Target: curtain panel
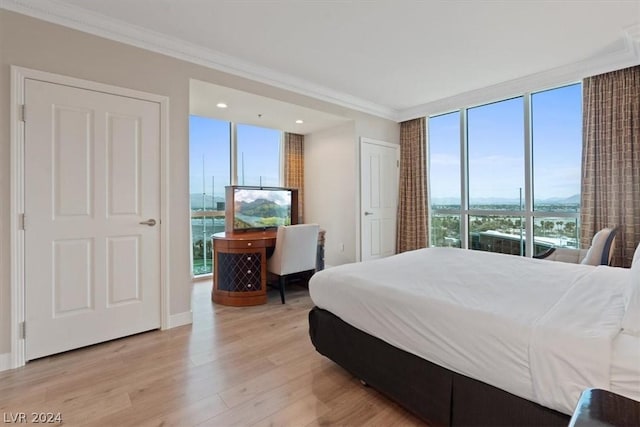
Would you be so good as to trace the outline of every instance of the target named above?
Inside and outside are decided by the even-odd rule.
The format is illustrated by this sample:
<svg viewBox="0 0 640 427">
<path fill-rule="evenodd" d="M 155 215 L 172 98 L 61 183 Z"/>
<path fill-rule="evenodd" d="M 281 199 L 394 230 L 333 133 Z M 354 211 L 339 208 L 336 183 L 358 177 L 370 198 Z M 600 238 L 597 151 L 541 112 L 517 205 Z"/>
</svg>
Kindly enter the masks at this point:
<svg viewBox="0 0 640 427">
<path fill-rule="evenodd" d="M 298 189 L 298 223 L 303 223 L 304 213 L 304 136 L 299 134 L 288 133 L 284 133 L 284 185 L 285 187 Z"/>
<path fill-rule="evenodd" d="M 583 139 L 581 209 L 581 225 L 580 242 L 582 247 L 589 247 L 594 233 L 607 226 L 620 226 L 613 249 L 612 265 L 617 266 L 629 267 L 636 247 L 640 241 L 640 65 L 592 77 L 585 79 L 583 85 Z"/>
<path fill-rule="evenodd" d="M 397 253 L 423 248 L 427 246 L 428 237 L 426 199 L 427 201 L 426 178 L 426 118 L 420 118 L 400 123 L 400 151 L 399 198 L 397 220 L 397 226 L 396 249 Z"/>
</svg>

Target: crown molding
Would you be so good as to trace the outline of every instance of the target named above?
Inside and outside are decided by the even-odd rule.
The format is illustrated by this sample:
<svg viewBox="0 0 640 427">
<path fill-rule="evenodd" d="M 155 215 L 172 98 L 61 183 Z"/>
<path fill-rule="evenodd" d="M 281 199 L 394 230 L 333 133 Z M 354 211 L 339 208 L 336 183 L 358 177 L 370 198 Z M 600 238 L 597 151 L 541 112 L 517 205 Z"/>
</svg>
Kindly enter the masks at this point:
<svg viewBox="0 0 640 427">
<path fill-rule="evenodd" d="M 470 107 L 519 95 L 523 93 L 543 90 L 580 81 L 587 77 L 620 69 L 640 64 L 640 24 L 623 29 L 622 36 L 605 50 L 587 59 L 563 66 L 482 88 L 474 90 L 399 111 L 395 118 L 399 122 L 425 116 L 444 113 L 466 107 Z"/>
<path fill-rule="evenodd" d="M 640 24 L 627 27 L 624 31 L 625 37 L 628 42 L 632 47 L 634 49 L 637 56 L 640 57 Z"/>
<path fill-rule="evenodd" d="M 137 47 L 255 81 L 344 107 L 394 121 L 398 114 L 397 110 L 319 85 L 312 82 L 265 67 L 216 51 L 134 25 L 128 24 L 115 19 L 54 0 L 0 0 L 0 9 L 4 9 L 129 45 Z"/>
</svg>

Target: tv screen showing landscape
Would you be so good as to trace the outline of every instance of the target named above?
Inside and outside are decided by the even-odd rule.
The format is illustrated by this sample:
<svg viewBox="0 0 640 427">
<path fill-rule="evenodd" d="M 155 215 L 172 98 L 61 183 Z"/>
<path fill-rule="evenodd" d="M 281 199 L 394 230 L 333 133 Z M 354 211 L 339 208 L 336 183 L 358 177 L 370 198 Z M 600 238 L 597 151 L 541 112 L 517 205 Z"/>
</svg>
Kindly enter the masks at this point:
<svg viewBox="0 0 640 427">
<path fill-rule="evenodd" d="M 283 225 L 291 225 L 291 191 L 280 189 L 266 189 L 234 188 L 234 230 L 274 228 Z"/>
</svg>

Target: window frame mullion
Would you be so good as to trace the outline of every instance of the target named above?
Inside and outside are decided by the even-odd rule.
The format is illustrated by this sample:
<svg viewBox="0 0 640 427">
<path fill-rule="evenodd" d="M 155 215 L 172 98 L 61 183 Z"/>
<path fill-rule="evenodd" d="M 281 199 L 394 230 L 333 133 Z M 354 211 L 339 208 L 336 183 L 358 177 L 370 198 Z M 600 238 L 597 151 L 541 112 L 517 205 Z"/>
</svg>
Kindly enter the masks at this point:
<svg viewBox="0 0 640 427">
<path fill-rule="evenodd" d="M 467 108 L 462 108 L 460 112 L 460 175 L 461 194 L 460 205 L 460 236 L 461 248 L 469 249 L 469 235 L 468 231 L 469 207 L 469 190 L 468 179 L 469 175 L 468 162 L 468 143 L 467 120 Z"/>
<path fill-rule="evenodd" d="M 523 95 L 524 109 L 524 161 L 525 185 L 524 192 L 525 204 L 523 213 L 525 224 L 525 253 L 527 257 L 532 257 L 534 253 L 533 212 L 533 175 L 532 124 L 531 93 L 526 93 Z"/>
</svg>

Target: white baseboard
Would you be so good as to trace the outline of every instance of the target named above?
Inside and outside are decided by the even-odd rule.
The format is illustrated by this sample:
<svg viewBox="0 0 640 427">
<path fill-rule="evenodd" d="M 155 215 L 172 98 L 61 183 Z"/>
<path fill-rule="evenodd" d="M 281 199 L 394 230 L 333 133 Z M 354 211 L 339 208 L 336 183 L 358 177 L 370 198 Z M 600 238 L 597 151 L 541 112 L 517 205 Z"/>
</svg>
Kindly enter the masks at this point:
<svg viewBox="0 0 640 427">
<path fill-rule="evenodd" d="M 192 324 L 193 320 L 192 311 L 180 313 L 169 316 L 168 329 L 176 327 L 185 325 Z"/>
<path fill-rule="evenodd" d="M 169 316 L 169 322 L 168 329 L 180 326 L 187 325 L 192 323 L 192 311 L 177 314 Z M 0 372 L 7 370 L 12 369 L 11 359 L 11 353 L 0 353 Z"/>
<path fill-rule="evenodd" d="M 11 353 L 2 353 L 4 354 L 0 354 L 0 372 L 6 370 L 8 370 L 12 368 L 11 363 Z"/>
</svg>

